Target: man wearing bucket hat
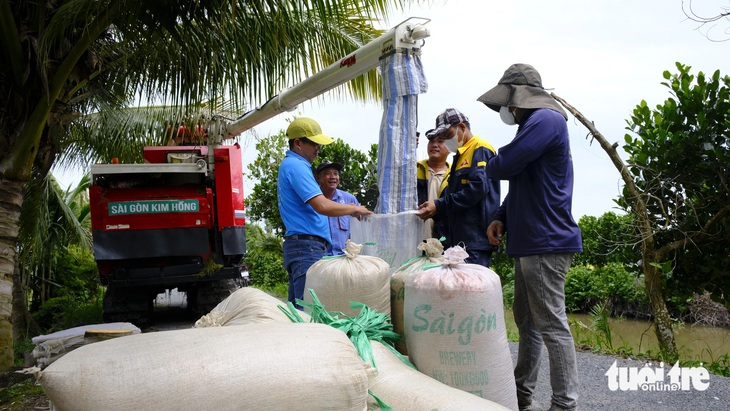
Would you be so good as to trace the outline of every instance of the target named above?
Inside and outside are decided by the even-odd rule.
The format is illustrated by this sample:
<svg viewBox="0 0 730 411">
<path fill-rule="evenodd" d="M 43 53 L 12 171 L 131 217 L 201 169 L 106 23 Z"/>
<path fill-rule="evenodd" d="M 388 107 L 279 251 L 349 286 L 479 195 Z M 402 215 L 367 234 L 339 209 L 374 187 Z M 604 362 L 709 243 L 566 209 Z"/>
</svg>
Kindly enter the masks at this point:
<svg viewBox="0 0 730 411">
<path fill-rule="evenodd" d="M 500 194 L 499 182 L 488 177 L 486 166 L 495 155 L 495 150 L 489 143 L 472 134 L 469 119 L 457 109 L 449 108 L 437 116 L 435 128 L 426 132 L 426 138 L 443 140 L 444 144 L 454 155 L 446 186 L 442 189 L 440 198 L 429 200 L 419 205 L 419 217 L 425 220 L 432 218 L 443 229 L 445 240 L 444 247 L 448 248 L 457 245 L 462 245 L 469 255 L 467 262 L 489 267 L 492 253 L 496 248 L 489 243 L 486 230 L 489 222 L 499 206 Z"/>
<path fill-rule="evenodd" d="M 477 99 L 499 114 L 505 124 L 518 126 L 516 135 L 487 165 L 487 171 L 491 178 L 509 181 L 509 192 L 488 228 L 489 241 L 495 245 L 501 245 L 503 234 L 508 233 L 506 253 L 515 260 L 515 275 L 513 312 L 520 336 L 515 375 L 519 410 L 532 410 L 532 397 L 537 381 L 543 342 L 548 350 L 552 391 L 551 410 L 572 410 L 576 408 L 578 381 L 575 350 L 565 311 L 565 277 L 571 265 L 574 253 L 583 251 L 580 229 L 572 217 L 573 169 L 567 126 L 567 114 L 543 88 L 540 74 L 529 64 L 513 64 L 504 73 L 498 84 Z"/>
<path fill-rule="evenodd" d="M 350 204 L 361 205 L 356 197 L 350 193 L 337 188 L 340 183 L 340 172 L 344 166 L 340 163 L 328 161 L 323 161 L 316 167 L 314 175 L 316 180 L 320 187 L 324 196 L 328 199 L 341 204 Z M 347 240 L 350 236 L 350 216 L 340 216 L 338 217 L 328 217 L 329 226 L 332 242 L 327 248 L 326 255 L 344 255 L 344 250 Z"/>
<path fill-rule="evenodd" d="M 332 242 L 329 227 L 328 217 L 351 216 L 357 217 L 373 213 L 364 207 L 354 204 L 340 204 L 325 198 L 311 171 L 311 163 L 317 156 L 321 146 L 333 143 L 333 139 L 324 135 L 319 124 L 311 118 L 300 117 L 291 122 L 286 132 L 289 148 L 284 159 L 280 165 L 277 184 L 278 208 L 286 229 L 283 248 L 284 256 L 284 264 L 289 276 L 288 300 L 300 308 L 296 303 L 296 299 L 303 299 L 303 296 L 307 270 L 324 256 L 327 248 Z"/>
</svg>

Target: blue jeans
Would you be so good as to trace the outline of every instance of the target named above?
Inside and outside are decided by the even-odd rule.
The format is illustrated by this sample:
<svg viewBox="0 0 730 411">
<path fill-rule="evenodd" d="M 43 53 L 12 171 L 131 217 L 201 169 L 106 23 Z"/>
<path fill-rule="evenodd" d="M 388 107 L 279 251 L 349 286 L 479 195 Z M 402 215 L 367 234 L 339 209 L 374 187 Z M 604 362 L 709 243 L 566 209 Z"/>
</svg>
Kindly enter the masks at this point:
<svg viewBox="0 0 730 411">
<path fill-rule="evenodd" d="M 311 266 L 325 255 L 326 247 L 326 243 L 314 240 L 304 239 L 293 240 L 285 240 L 283 246 L 283 255 L 284 265 L 289 277 L 288 301 L 293 303 L 298 310 L 302 307 L 296 303 L 296 299 L 303 300 L 306 278 L 306 273 Z"/>
<path fill-rule="evenodd" d="M 562 408 L 571 409 L 576 407 L 578 382 L 575 348 L 567 320 L 564 295 L 565 278 L 573 258 L 573 254 L 542 254 L 515 259 L 515 275 L 513 311 L 520 338 L 517 360 L 514 372 L 517 390 L 518 405 L 525 406 L 532 403 L 532 395 L 536 386 L 544 341 L 549 356 L 550 378 L 552 390 L 552 403 Z"/>
</svg>

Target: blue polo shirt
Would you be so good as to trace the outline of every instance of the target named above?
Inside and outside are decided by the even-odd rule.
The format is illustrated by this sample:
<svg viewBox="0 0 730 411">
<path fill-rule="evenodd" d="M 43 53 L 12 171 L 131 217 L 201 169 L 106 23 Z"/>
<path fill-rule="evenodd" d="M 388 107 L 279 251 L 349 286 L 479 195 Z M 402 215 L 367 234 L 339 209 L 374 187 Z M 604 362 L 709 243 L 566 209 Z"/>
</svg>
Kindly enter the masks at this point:
<svg viewBox="0 0 730 411">
<path fill-rule="evenodd" d="M 311 164 L 303 157 L 292 151 L 288 150 L 284 159 L 280 165 L 278 175 L 277 194 L 279 211 L 286 228 L 285 236 L 298 234 L 319 236 L 332 243 L 328 221 L 328 217 L 316 212 L 307 202 L 318 195 L 322 195 L 322 191 L 314 178 L 311 168 Z"/>
<path fill-rule="evenodd" d="M 344 250 L 347 240 L 350 236 L 350 216 L 341 216 L 339 217 L 329 217 L 329 227 L 332 240 L 331 244 L 327 249 L 327 255 L 344 255 Z M 335 192 L 332 198 L 332 201 L 342 204 L 353 204 L 360 205 L 355 196 L 345 191 L 335 189 Z"/>
</svg>

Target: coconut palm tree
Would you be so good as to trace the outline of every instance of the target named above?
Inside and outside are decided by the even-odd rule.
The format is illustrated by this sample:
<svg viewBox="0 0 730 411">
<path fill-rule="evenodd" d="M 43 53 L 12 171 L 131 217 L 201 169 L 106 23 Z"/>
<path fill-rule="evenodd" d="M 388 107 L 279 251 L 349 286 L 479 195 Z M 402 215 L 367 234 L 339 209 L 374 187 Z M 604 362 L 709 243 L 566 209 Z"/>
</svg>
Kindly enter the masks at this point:
<svg viewBox="0 0 730 411">
<path fill-rule="evenodd" d="M 57 160 L 73 150 L 72 128 L 83 123 L 84 116 L 153 102 L 176 106 L 194 105 L 227 95 L 235 108 L 242 108 L 324 67 L 381 34 L 372 23 L 385 16 L 389 7 L 401 7 L 416 0 L 307 0 L 300 1 L 214 0 L 203 2 L 192 0 L 82 0 L 50 1 L 0 0 L 0 100 L 0 208 L 0 370 L 12 364 L 12 333 L 9 308 L 24 187 L 30 180 L 43 180 Z M 372 72 L 349 84 L 349 97 L 372 100 L 379 91 L 376 74 Z M 93 142 L 103 153 L 115 152 L 107 148 L 123 144 L 131 137 L 127 131 L 116 134 L 107 134 Z"/>
</svg>

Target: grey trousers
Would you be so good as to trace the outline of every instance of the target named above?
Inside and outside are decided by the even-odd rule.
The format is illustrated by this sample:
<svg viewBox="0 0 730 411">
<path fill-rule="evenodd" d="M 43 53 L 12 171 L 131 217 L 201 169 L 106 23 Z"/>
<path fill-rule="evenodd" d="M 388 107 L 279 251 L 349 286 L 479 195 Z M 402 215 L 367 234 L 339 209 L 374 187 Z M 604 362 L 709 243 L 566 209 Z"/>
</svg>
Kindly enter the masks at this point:
<svg viewBox="0 0 730 411">
<path fill-rule="evenodd" d="M 565 279 L 573 258 L 573 253 L 567 254 L 546 254 L 523 257 L 515 259 L 515 275 L 513 313 L 520 337 L 517 361 L 514 372 L 516 381 L 518 404 L 522 407 L 532 404 L 532 395 L 536 386 L 543 347 L 543 342 L 548 353 L 553 405 L 566 409 L 576 408 L 578 380 L 575 349 L 565 310 Z"/>
</svg>

